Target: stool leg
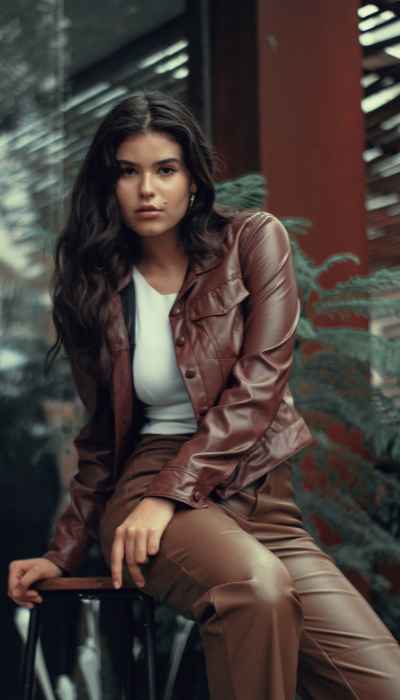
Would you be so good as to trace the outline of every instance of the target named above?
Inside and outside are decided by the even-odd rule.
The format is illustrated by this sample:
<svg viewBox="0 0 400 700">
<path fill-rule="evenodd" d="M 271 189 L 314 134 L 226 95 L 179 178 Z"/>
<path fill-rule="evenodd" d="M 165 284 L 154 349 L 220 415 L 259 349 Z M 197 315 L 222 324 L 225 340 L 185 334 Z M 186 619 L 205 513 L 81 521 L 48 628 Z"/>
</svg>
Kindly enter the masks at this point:
<svg viewBox="0 0 400 700">
<path fill-rule="evenodd" d="M 40 605 L 36 605 L 31 609 L 27 641 L 23 659 L 22 675 L 23 687 L 23 700 L 33 700 L 35 683 L 35 663 L 36 651 L 40 627 Z"/>
<path fill-rule="evenodd" d="M 123 664 L 124 670 L 122 688 L 122 700 L 131 700 L 133 691 L 133 674 L 134 670 L 133 657 L 133 631 L 132 608 L 132 604 L 129 600 L 124 602 L 123 629 L 121 629 L 120 635 L 122 640 L 123 656 Z"/>
<path fill-rule="evenodd" d="M 154 601 L 150 599 L 145 601 L 145 621 L 144 626 L 145 626 L 147 662 L 147 678 L 148 700 L 156 700 L 156 675 L 155 652 L 155 631 L 154 608 Z"/>
</svg>

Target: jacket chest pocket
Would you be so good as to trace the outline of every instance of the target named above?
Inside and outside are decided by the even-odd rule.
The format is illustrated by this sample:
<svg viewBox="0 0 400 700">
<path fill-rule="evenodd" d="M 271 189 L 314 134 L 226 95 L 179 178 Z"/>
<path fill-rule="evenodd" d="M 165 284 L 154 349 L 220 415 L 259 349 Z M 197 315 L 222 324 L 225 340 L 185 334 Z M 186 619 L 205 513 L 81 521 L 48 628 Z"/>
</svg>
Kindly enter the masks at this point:
<svg viewBox="0 0 400 700">
<path fill-rule="evenodd" d="M 202 293 L 195 301 L 189 311 L 189 319 L 195 324 L 199 343 L 201 343 L 208 356 L 212 355 L 220 359 L 237 357 L 241 349 L 243 338 L 243 309 L 240 304 L 250 295 L 241 278 L 237 277 L 224 283 L 213 289 Z"/>
</svg>

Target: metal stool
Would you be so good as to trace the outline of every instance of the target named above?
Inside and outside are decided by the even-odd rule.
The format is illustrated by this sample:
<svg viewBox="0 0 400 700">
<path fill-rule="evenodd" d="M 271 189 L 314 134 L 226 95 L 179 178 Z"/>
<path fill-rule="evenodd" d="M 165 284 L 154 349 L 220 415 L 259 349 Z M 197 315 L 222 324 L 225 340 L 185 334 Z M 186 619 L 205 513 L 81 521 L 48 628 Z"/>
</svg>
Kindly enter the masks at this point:
<svg viewBox="0 0 400 700">
<path fill-rule="evenodd" d="M 76 596 L 83 600 L 125 599 L 130 601 L 139 600 L 144 614 L 146 673 L 147 700 L 156 700 L 155 645 L 154 606 L 154 602 L 150 597 L 133 587 L 113 588 L 111 577 L 62 577 L 39 581 L 35 587 L 43 597 L 43 603 L 35 605 L 31 610 L 27 642 L 24 655 L 22 671 L 23 689 L 23 700 L 33 700 L 35 680 L 35 657 L 40 628 L 40 609 L 49 597 L 59 599 L 71 596 Z M 130 690 L 128 681 L 126 688 L 126 699 Z"/>
</svg>

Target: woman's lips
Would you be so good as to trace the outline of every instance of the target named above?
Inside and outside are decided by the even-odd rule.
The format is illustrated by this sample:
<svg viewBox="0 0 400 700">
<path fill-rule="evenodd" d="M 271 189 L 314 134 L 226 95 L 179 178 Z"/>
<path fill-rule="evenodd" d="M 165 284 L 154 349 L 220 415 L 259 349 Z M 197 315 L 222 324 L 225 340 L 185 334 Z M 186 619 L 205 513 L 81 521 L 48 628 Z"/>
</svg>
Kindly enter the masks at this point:
<svg viewBox="0 0 400 700">
<path fill-rule="evenodd" d="M 135 216 L 142 218 L 147 218 L 151 219 L 156 218 L 162 213 L 161 210 L 139 210 L 135 212 Z"/>
</svg>

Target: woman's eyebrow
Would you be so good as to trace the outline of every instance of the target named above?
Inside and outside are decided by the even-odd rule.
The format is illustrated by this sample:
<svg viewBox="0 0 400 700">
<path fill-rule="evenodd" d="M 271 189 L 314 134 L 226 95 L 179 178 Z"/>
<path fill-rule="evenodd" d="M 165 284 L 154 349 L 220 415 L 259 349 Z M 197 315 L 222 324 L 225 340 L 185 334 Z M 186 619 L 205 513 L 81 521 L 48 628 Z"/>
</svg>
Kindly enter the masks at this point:
<svg viewBox="0 0 400 700">
<path fill-rule="evenodd" d="M 174 157 L 169 157 L 171 158 L 167 158 L 160 160 L 154 162 L 153 165 L 159 165 L 172 162 L 181 163 L 181 159 Z M 125 159 L 117 159 L 117 162 L 121 164 L 135 165 L 136 166 L 141 164 L 136 163 L 136 162 Z"/>
</svg>

